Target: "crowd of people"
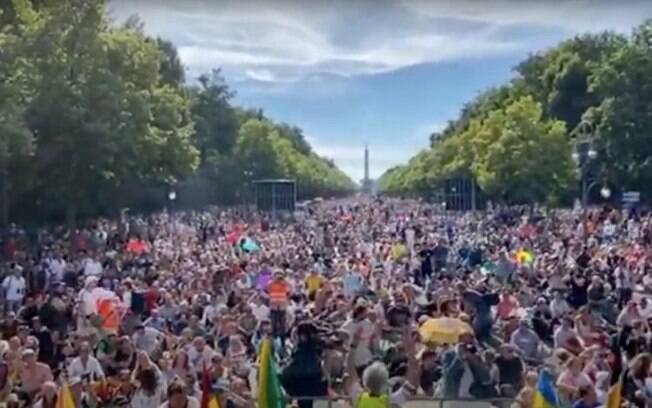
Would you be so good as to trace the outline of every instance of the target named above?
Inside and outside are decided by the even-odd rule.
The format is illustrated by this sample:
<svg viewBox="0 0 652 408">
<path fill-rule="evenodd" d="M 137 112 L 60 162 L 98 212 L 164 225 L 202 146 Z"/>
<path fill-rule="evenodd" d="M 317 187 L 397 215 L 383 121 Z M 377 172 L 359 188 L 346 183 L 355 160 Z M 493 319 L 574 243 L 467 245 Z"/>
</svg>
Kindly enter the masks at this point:
<svg viewBox="0 0 652 408">
<path fill-rule="evenodd" d="M 207 384 L 221 407 L 254 408 L 258 394 L 257 357 L 262 340 L 270 339 L 287 403 L 309 408 L 326 397 L 343 407 L 362 408 L 405 405 L 412 398 L 442 398 L 466 406 L 493 399 L 496 406 L 532 407 L 537 381 L 543 369 L 552 376 L 560 406 L 593 407 L 605 405 L 610 384 L 622 380 L 622 401 L 642 408 L 652 403 L 651 345 L 652 293 L 652 215 L 644 211 L 606 208 L 555 210 L 533 207 L 497 207 L 457 214 L 416 200 L 356 199 L 308 203 L 290 219 L 279 220 L 251 212 L 218 209 L 94 220 L 76 231 L 50 227 L 28 233 L 13 225 L 2 234 L 2 317 L 0 321 L 0 400 L 7 406 L 55 407 L 66 386 L 77 408 L 107 406 L 198 408 Z M 430 320 L 443 318 L 469 328 L 444 341 L 422 329 Z"/>
</svg>

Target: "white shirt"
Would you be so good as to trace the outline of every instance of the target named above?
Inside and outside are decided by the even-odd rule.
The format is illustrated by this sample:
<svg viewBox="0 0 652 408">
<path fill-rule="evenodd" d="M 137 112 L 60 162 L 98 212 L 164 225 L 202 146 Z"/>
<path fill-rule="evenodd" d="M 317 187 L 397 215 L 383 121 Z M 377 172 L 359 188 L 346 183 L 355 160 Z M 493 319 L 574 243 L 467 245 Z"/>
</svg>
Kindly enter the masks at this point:
<svg viewBox="0 0 652 408">
<path fill-rule="evenodd" d="M 613 224 L 609 222 L 610 223 L 605 223 L 603 227 L 603 236 L 608 238 L 613 236 L 615 234 L 616 230 L 616 226 Z"/>
<path fill-rule="evenodd" d="M 163 388 L 160 384 L 156 389 L 153 395 L 148 395 L 142 390 L 136 391 L 132 398 L 130 408 L 155 408 L 159 407 L 161 403 L 165 398 L 165 393 Z"/>
<path fill-rule="evenodd" d="M 64 273 L 66 265 L 66 261 L 62 259 L 53 259 L 49 261 L 50 275 L 50 283 L 60 282 L 63 278 Z"/>
<path fill-rule="evenodd" d="M 204 364 L 210 366 L 212 357 L 216 354 L 214 350 L 210 347 L 206 345 L 200 353 L 194 346 L 188 347 L 187 351 L 187 355 L 191 366 L 197 370 L 201 370 Z"/>
<path fill-rule="evenodd" d="M 215 317 L 217 316 L 220 309 L 219 306 L 209 305 L 204 308 L 203 315 L 202 314 L 201 322 L 203 325 L 207 325 L 208 323 L 212 323 Z"/>
<path fill-rule="evenodd" d="M 570 307 L 566 301 L 567 300 L 563 299 L 554 298 L 551 302 L 550 309 L 551 307 L 551 313 L 554 318 L 559 318 L 571 311 Z"/>
<path fill-rule="evenodd" d="M 652 303 L 648 302 L 645 308 L 642 308 L 639 304 L 638 310 L 640 315 L 642 319 L 647 320 L 651 317 L 652 317 Z"/>
<path fill-rule="evenodd" d="M 98 261 L 96 261 L 92 259 L 87 259 L 87 260 L 84 267 L 84 271 L 83 271 L 85 276 L 97 276 L 102 274 L 102 264 Z"/>
<path fill-rule="evenodd" d="M 575 331 L 571 328 L 564 328 L 562 325 L 555 330 L 554 335 L 554 346 L 558 348 L 565 347 L 567 342 L 572 339 L 578 337 Z"/>
<path fill-rule="evenodd" d="M 255 317 L 256 317 L 257 321 L 269 320 L 270 316 L 270 311 L 269 307 L 263 304 L 259 305 L 256 305 L 252 306 L 252 312 Z"/>
<path fill-rule="evenodd" d="M 162 335 L 159 331 L 151 327 L 145 327 L 143 332 L 141 335 L 138 331 L 132 335 L 132 340 L 137 350 L 142 350 L 150 354 L 154 353 L 158 348 L 160 344 Z"/>
<path fill-rule="evenodd" d="M 92 290 L 82 289 L 79 294 L 80 305 L 79 305 L 82 315 L 82 316 L 86 317 L 97 313 L 96 296 L 94 295 Z"/>
<path fill-rule="evenodd" d="M 104 378 L 105 376 L 99 362 L 95 357 L 89 356 L 86 362 L 86 365 L 83 364 L 81 357 L 75 357 L 67 368 L 68 378 L 77 377 L 82 377 L 88 375 L 92 378 Z"/>
<path fill-rule="evenodd" d="M 357 322 L 351 320 L 344 324 L 343 329 L 347 331 L 351 339 L 360 328 L 361 332 L 359 342 L 355 351 L 354 362 L 357 367 L 362 366 L 372 361 L 373 356 L 370 350 L 370 342 L 375 330 L 375 326 L 368 320 L 367 319 Z"/>
<path fill-rule="evenodd" d="M 7 300 L 12 301 L 20 301 L 24 298 L 25 294 L 26 285 L 25 280 L 22 276 L 17 277 L 13 274 L 6 277 L 3 282 L 2 285 L 5 291 L 5 295 Z"/>
</svg>

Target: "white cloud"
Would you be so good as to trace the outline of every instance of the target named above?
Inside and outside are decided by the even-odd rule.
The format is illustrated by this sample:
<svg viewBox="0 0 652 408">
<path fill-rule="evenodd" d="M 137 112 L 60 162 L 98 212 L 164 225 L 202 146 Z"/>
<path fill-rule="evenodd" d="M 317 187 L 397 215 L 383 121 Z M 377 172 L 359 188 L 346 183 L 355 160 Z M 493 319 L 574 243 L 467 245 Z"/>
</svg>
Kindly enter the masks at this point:
<svg viewBox="0 0 652 408">
<path fill-rule="evenodd" d="M 276 76 L 268 69 L 246 69 L 246 75 L 250 78 L 257 81 L 264 82 L 273 82 L 276 80 Z"/>
<path fill-rule="evenodd" d="M 652 14 L 652 0 L 333 0 L 329 1 L 263 0 L 108 0 L 111 13 L 119 22 L 134 14 L 140 15 L 148 33 L 172 40 L 177 46 L 190 79 L 220 66 L 229 81 L 242 93 L 261 95 L 293 92 L 305 99 L 350 95 L 355 90 L 347 78 L 390 72 L 416 65 L 498 55 L 515 51 L 531 51 L 575 33 L 608 29 L 626 32 Z M 441 122 L 420 123 L 398 139 L 375 144 L 370 140 L 372 177 L 377 177 L 387 168 L 404 162 L 428 144 L 428 135 L 446 125 Z M 334 160 L 338 166 L 358 180 L 363 174 L 363 143 L 354 136 L 339 145 L 331 142 L 337 138 L 320 137 L 310 141 L 317 152 Z M 538 35 L 547 36 L 544 42 Z M 373 119 L 361 117 L 361 121 Z"/>
<path fill-rule="evenodd" d="M 628 32 L 646 16 L 652 16 L 652 2 L 645 0 L 624 0 L 618 1 L 604 0 L 437 0 L 401 0 L 402 5 L 422 15 L 433 18 L 449 18 L 480 22 L 500 26 L 523 24 L 537 25 L 560 28 L 570 32 L 582 32 L 603 30 L 607 29 L 622 32 Z"/>
<path fill-rule="evenodd" d="M 506 27 L 517 25 L 535 25 L 568 33 L 608 29 L 626 31 L 652 13 L 652 1 L 560 0 L 417 0 L 302 2 L 283 0 L 185 0 L 181 1 L 151 0 L 112 0 L 108 6 L 119 22 L 131 14 L 139 14 L 145 22 L 145 31 L 173 40 L 178 44 L 180 54 L 192 77 L 220 66 L 227 75 L 237 81 L 252 81 L 285 83 L 298 81 L 315 74 L 329 74 L 347 77 L 388 72 L 419 64 L 493 55 L 528 48 L 527 37 L 505 34 Z"/>
<path fill-rule="evenodd" d="M 185 7 L 164 2 L 113 0 L 109 8 L 118 21 L 134 14 L 140 15 L 144 22 L 146 31 L 172 40 L 177 44 L 181 58 L 188 67 L 192 76 L 221 66 L 226 74 L 241 80 L 292 82 L 317 74 L 328 74 L 348 77 L 388 72 L 413 65 L 507 52 L 519 46 L 517 42 L 501 40 L 481 30 L 472 33 L 462 34 L 443 29 L 440 25 L 426 22 L 418 15 L 396 3 L 393 7 L 379 5 L 375 11 L 381 18 L 392 19 L 392 13 L 399 13 L 403 18 L 396 18 L 393 24 L 377 24 L 373 21 L 361 21 L 355 35 L 348 35 L 349 26 L 343 26 L 343 19 L 356 20 L 356 5 L 345 1 L 335 2 L 333 8 L 320 8 L 313 3 L 298 8 L 296 4 L 279 1 L 239 2 L 213 2 L 194 0 L 184 1 Z"/>
</svg>

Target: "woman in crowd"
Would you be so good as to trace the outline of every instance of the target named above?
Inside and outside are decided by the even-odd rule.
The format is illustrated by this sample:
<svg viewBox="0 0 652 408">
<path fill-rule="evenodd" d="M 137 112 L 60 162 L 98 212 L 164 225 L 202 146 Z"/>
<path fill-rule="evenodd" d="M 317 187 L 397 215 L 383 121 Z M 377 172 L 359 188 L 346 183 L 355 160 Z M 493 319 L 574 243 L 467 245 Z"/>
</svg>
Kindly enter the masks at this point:
<svg viewBox="0 0 652 408">
<path fill-rule="evenodd" d="M 165 398 L 165 388 L 161 378 L 153 366 L 140 369 L 139 370 L 136 375 L 136 381 L 137 387 L 132 397 L 131 404 L 131 408 L 158 408 Z"/>
</svg>

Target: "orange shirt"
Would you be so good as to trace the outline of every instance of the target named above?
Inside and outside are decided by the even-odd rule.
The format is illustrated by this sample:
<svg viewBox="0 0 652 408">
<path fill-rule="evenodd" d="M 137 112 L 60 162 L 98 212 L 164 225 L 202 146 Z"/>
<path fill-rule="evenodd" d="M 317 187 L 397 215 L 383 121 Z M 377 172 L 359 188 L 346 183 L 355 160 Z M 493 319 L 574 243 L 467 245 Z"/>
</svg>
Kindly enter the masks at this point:
<svg viewBox="0 0 652 408">
<path fill-rule="evenodd" d="M 283 280 L 279 281 L 274 279 L 267 287 L 267 291 L 270 297 L 270 305 L 273 307 L 280 307 L 285 306 L 288 300 L 289 288 L 288 284 Z"/>
</svg>

